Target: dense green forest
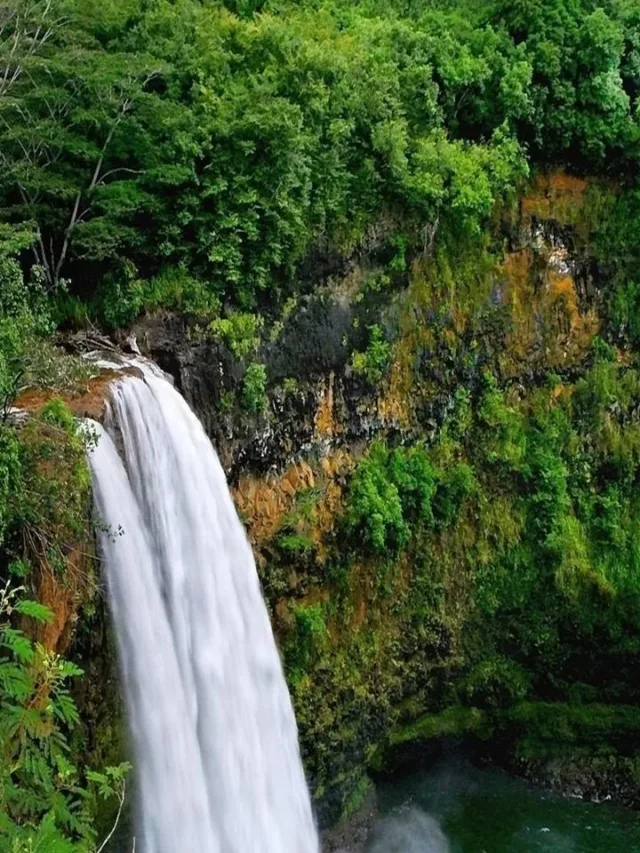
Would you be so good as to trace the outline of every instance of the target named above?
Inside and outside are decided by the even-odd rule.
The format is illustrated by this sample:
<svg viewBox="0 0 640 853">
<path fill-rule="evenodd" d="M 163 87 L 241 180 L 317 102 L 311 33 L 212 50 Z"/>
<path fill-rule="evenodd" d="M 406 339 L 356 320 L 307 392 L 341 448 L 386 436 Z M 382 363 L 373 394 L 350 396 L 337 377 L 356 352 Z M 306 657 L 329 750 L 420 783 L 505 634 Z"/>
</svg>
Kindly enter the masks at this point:
<svg viewBox="0 0 640 853">
<path fill-rule="evenodd" d="M 402 553 L 429 553 L 425 541 L 457 525 L 471 503 L 487 532 L 474 557 L 487 568 L 478 592 L 476 616 L 504 639 L 464 676 L 461 706 L 491 707 L 527 697 L 543 660 L 551 660 L 557 680 L 545 693 L 559 697 L 583 661 L 561 651 L 568 599 L 576 634 L 634 660 L 639 634 L 625 635 L 640 593 L 637 494 L 640 447 L 634 413 L 640 393 L 634 346 L 640 341 L 640 12 L 637 0 L 397 0 L 0 0 L 0 577 L 0 851 L 94 851 L 99 847 L 92 821 L 99 796 L 121 796 L 125 767 L 89 770 L 70 760 L 77 715 L 67 684 L 81 672 L 34 641 L 33 623 L 53 618 L 33 597 L 31 576 L 39 559 L 57 572 L 74 543 L 90 538 L 84 440 L 63 404 L 55 400 L 19 431 L 10 424 L 9 409 L 22 388 L 35 385 L 61 393 L 87 382 L 88 367 L 55 345 L 66 332 L 90 328 L 112 333 L 145 313 L 167 308 L 189 315 L 243 359 L 251 354 L 264 326 L 286 315 L 293 298 L 312 293 L 325 266 L 367 250 L 374 232 L 389 276 L 405 271 L 414 256 L 499 258 L 503 247 L 490 236 L 497 209 L 507 208 L 534 171 L 557 165 L 616 189 L 595 232 L 593 251 L 611 283 L 604 305 L 606 328 L 594 346 L 587 371 L 556 407 L 553 376 L 525 406 L 516 406 L 489 371 L 471 397 L 460 389 L 449 423 L 432 448 L 397 449 L 375 443 L 354 471 L 340 525 L 350 553 L 332 563 L 332 583 L 344 586 L 357 541 L 385 586 L 386 569 Z M 317 665 L 328 680 L 322 607 L 300 608 L 284 656 L 299 711 L 316 714 L 305 695 L 305 670 Z M 366 346 L 352 354 L 353 370 L 372 386 L 382 380 L 391 358 L 391 343 L 381 325 L 370 326 Z M 264 363 L 254 360 L 243 375 L 242 404 L 248 412 L 261 412 L 269 379 Z M 424 580 L 407 643 L 423 639 L 438 592 Z M 300 556 L 307 543 L 291 530 L 278 547 Z M 525 657 L 516 665 L 509 654 L 516 645 Z M 621 365 L 614 346 L 629 354 Z"/>
</svg>

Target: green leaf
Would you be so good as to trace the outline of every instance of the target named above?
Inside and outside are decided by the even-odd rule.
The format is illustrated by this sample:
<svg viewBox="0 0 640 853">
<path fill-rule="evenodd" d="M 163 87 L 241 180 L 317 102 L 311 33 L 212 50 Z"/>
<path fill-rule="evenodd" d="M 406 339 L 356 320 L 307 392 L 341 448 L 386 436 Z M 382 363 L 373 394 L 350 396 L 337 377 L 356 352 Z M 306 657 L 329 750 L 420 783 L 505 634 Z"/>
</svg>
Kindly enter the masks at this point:
<svg viewBox="0 0 640 853">
<path fill-rule="evenodd" d="M 52 623 L 54 616 L 51 610 L 38 602 L 31 600 L 21 600 L 16 604 L 14 609 L 19 613 L 34 619 L 39 622 L 44 623 Z"/>
<path fill-rule="evenodd" d="M 4 627 L 0 633 L 0 645 L 10 650 L 15 657 L 20 661 L 25 663 L 29 663 L 33 660 L 34 654 L 34 647 L 30 640 L 26 638 L 22 632 L 12 628 Z"/>
</svg>

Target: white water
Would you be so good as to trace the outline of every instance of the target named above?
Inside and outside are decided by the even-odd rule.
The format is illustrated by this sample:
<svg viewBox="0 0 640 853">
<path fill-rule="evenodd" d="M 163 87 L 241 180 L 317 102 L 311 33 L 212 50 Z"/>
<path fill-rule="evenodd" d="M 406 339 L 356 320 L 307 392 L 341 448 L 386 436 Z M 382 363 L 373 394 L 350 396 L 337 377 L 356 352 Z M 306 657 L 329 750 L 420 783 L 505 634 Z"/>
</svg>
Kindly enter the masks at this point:
<svg viewBox="0 0 640 853">
<path fill-rule="evenodd" d="M 318 841 L 299 753 L 295 719 L 249 544 L 236 514 L 221 465 L 196 416 L 168 382 L 147 368 L 144 379 L 127 377 L 112 385 L 111 416 L 90 456 L 96 505 L 101 522 L 109 527 L 100 536 L 120 656 L 135 756 L 135 770 L 139 794 L 137 850 L 147 853 L 318 853 Z M 122 441 L 124 464 L 111 437 Z"/>
</svg>

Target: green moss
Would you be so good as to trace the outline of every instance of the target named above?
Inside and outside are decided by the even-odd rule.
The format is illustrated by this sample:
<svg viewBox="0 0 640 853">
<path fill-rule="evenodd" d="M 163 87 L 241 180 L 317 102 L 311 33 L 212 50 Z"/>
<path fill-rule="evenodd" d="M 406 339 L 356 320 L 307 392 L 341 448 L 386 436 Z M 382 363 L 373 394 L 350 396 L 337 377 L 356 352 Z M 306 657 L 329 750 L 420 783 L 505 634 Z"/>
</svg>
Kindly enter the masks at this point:
<svg viewBox="0 0 640 853">
<path fill-rule="evenodd" d="M 294 606 L 292 610 L 293 620 L 292 630 L 285 644 L 285 665 L 293 681 L 301 679 L 306 671 L 319 659 L 327 644 L 328 632 L 322 605 L 318 604 L 299 604 Z"/>
<path fill-rule="evenodd" d="M 219 403 L 219 409 L 222 414 L 228 414 L 233 411 L 236 401 L 236 393 L 232 390 L 221 392 Z"/>
<path fill-rule="evenodd" d="M 629 755 L 640 748 L 640 710 L 637 706 L 601 704 L 524 702 L 517 705 L 501 716 L 500 725 L 507 730 L 516 744 L 517 754 L 527 759 L 552 757 L 570 754 L 615 754 L 620 751 Z"/>
<path fill-rule="evenodd" d="M 291 377 L 288 377 L 283 380 L 282 386 L 285 393 L 289 395 L 293 395 L 298 393 L 300 389 L 299 383 L 296 379 Z"/>
<path fill-rule="evenodd" d="M 513 660 L 503 656 L 498 656 L 481 660 L 458 685 L 458 691 L 468 704 L 485 708 L 500 707 L 511 704 L 526 697 L 529 693 L 531 688 L 531 677 L 526 669 Z"/>
<path fill-rule="evenodd" d="M 490 720 L 487 713 L 477 708 L 468 708 L 459 706 L 450 708 L 438 714 L 426 714 L 411 724 L 392 731 L 388 743 L 393 747 L 409 743 L 414 743 L 443 738 L 458 738 L 469 735 L 487 738 L 491 735 L 492 731 Z"/>
<path fill-rule="evenodd" d="M 374 787 L 370 778 L 364 773 L 353 786 L 344 804 L 343 810 L 340 816 L 338 823 L 344 823 L 351 819 L 364 804 L 373 793 Z"/>
<path fill-rule="evenodd" d="M 309 554 L 314 548 L 314 542 L 310 537 L 299 533 L 283 533 L 277 537 L 277 544 L 280 549 L 290 554 Z"/>
</svg>

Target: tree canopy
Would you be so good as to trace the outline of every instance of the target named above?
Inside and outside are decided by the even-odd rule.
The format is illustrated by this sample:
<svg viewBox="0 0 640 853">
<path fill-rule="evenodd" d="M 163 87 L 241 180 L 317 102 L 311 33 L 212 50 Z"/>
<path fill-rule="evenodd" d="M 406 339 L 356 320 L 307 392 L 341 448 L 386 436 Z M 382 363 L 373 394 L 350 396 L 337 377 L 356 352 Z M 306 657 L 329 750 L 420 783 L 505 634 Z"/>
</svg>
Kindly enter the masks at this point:
<svg viewBox="0 0 640 853">
<path fill-rule="evenodd" d="M 109 0 L 21 0 L 0 6 L 0 164 L 0 215 L 6 223 L 32 229 L 33 242 L 22 264 L 40 269 L 50 292 L 59 293 L 66 281 L 87 302 L 100 290 L 119 294 L 173 265 L 202 280 L 211 293 L 247 308 L 293 289 L 298 262 L 318 248 L 348 252 L 363 244 L 384 212 L 390 228 L 419 246 L 426 227 L 450 233 L 478 231 L 497 198 L 515 186 L 531 163 L 568 162 L 576 169 L 635 176 L 639 159 L 640 15 L 634 2 L 578 0 L 477 2 L 393 2 L 337 0 L 205 3 L 195 0 Z"/>
</svg>

